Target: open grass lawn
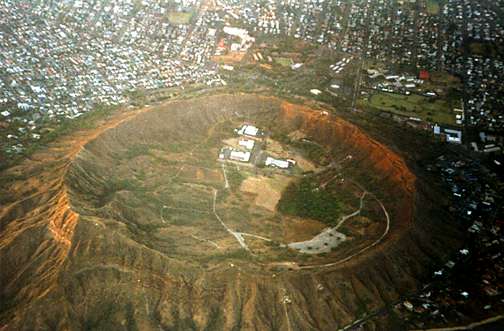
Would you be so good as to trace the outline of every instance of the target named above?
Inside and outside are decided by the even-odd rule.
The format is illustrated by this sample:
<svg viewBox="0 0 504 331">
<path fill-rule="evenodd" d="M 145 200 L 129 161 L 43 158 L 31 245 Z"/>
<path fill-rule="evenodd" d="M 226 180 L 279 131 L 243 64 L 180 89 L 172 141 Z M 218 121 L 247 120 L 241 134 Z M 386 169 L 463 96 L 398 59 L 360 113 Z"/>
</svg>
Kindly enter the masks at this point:
<svg viewBox="0 0 504 331">
<path fill-rule="evenodd" d="M 433 122 L 449 124 L 455 124 L 455 116 L 449 103 L 443 100 L 420 96 L 421 95 L 408 95 L 410 96 L 387 93 L 383 93 L 379 92 L 370 97 L 367 105 L 377 110 L 391 112 L 399 115 L 406 116 L 417 117 L 430 122 Z"/>
<path fill-rule="evenodd" d="M 285 57 L 277 57 L 273 60 L 277 63 L 283 66 L 289 66 L 293 63 L 292 59 Z"/>
<path fill-rule="evenodd" d="M 189 24 L 191 19 L 193 15 L 193 12 L 172 12 L 168 13 L 168 19 L 171 24 L 178 25 L 184 25 Z"/>
<path fill-rule="evenodd" d="M 427 12 L 431 15 L 438 15 L 440 11 L 440 8 L 438 0 L 427 0 Z"/>
</svg>

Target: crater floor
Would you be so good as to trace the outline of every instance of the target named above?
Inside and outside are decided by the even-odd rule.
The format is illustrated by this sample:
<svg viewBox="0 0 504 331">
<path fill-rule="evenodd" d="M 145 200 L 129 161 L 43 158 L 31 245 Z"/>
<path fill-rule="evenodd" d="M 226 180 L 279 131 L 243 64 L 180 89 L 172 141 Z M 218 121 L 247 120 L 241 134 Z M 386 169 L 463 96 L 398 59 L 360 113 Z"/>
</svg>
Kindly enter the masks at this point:
<svg viewBox="0 0 504 331">
<path fill-rule="evenodd" d="M 345 154 L 344 146 L 321 145 L 299 128 L 287 126 L 281 128 L 273 125 L 281 114 L 278 105 L 269 110 L 217 109 L 200 108 L 182 112 L 163 110 L 144 114 L 103 134 L 86 146 L 71 167 L 67 179 L 72 207 L 82 218 L 87 217 L 104 226 L 104 231 L 118 231 L 123 235 L 162 254 L 198 268 L 227 260 L 244 259 L 259 264 L 277 263 L 300 267 L 334 264 L 360 254 L 384 239 L 389 229 L 390 221 L 386 208 L 376 196 L 350 177 L 356 163 L 352 154 Z M 303 179 L 310 181 L 310 191 L 321 192 L 309 206 L 304 206 L 307 192 L 300 192 L 300 201 L 290 201 L 288 195 L 283 198 L 283 205 L 301 204 L 305 215 L 279 212 L 277 205 L 283 193 Z M 252 159 L 247 162 L 217 159 L 221 148 L 240 148 L 239 140 L 253 140 Z M 244 124 L 258 122 L 265 135 L 252 138 L 239 136 L 234 129 Z M 267 166 L 263 162 L 268 156 L 293 161 L 294 166 L 284 169 Z M 329 208 L 338 205 L 328 215 L 314 209 Z"/>
</svg>

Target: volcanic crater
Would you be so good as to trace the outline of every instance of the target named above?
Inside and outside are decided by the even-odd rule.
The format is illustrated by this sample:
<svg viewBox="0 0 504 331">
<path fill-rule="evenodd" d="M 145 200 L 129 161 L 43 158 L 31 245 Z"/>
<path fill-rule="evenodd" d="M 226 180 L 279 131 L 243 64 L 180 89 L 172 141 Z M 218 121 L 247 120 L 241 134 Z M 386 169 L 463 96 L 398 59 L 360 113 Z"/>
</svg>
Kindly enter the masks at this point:
<svg viewBox="0 0 504 331">
<path fill-rule="evenodd" d="M 169 102 L 159 106 L 119 114 L 97 128 L 75 132 L 2 175 L 14 177 L 2 190 L 10 195 L 1 210 L 0 256 L 5 267 L 0 273 L 3 288 L 0 321 L 8 330 L 42 328 L 92 329 L 265 330 L 334 330 L 343 327 L 363 315 L 398 299 L 402 293 L 413 290 L 433 262 L 442 260 L 447 248 L 456 246 L 458 239 L 448 236 L 450 226 L 431 217 L 437 206 L 399 153 L 372 138 L 361 129 L 318 105 L 299 105 L 274 97 L 240 94 L 208 96 Z M 235 129 L 244 123 L 251 123 L 264 130 L 265 135 L 256 141 L 259 150 L 251 163 L 219 161 L 219 150 L 237 139 Z M 288 170 L 266 167 L 259 162 L 265 155 L 294 160 L 296 166 Z"/>
</svg>

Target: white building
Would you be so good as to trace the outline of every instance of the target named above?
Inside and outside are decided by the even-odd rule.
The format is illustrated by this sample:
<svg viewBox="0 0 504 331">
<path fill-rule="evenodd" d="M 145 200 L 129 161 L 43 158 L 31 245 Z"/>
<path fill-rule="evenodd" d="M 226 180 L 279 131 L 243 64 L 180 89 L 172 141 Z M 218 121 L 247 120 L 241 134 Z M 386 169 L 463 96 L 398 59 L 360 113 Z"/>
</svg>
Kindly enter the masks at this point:
<svg viewBox="0 0 504 331">
<path fill-rule="evenodd" d="M 250 152 L 245 152 L 233 150 L 234 151 L 231 151 L 229 158 L 232 160 L 243 162 L 249 162 L 251 154 Z"/>
<path fill-rule="evenodd" d="M 302 67 L 303 65 L 303 63 L 295 63 L 291 65 L 291 69 L 296 70 Z"/>
<path fill-rule="evenodd" d="M 284 160 L 276 159 L 271 157 L 267 157 L 265 164 L 267 166 L 278 167 L 276 168 L 286 169 L 295 164 L 295 161 L 293 160 Z"/>
<path fill-rule="evenodd" d="M 438 125 L 436 123 L 433 129 L 435 135 L 444 135 L 446 139 L 446 141 L 450 143 L 461 144 L 462 142 L 462 131 L 458 130 L 449 129 L 445 128 L 442 128 Z"/>
<path fill-rule="evenodd" d="M 462 142 L 462 132 L 458 130 L 445 129 L 444 132 L 446 134 L 446 138 L 447 142 L 459 144 L 463 143 Z"/>
<path fill-rule="evenodd" d="M 254 148 L 255 142 L 254 140 L 246 139 L 243 139 L 239 140 L 239 145 L 246 148 L 248 150 L 252 150 Z"/>
<path fill-rule="evenodd" d="M 223 29 L 224 33 L 234 36 L 238 36 L 241 40 L 241 44 L 239 44 L 239 49 L 237 50 L 241 50 L 246 51 L 255 40 L 255 38 L 249 35 L 247 30 L 241 28 L 225 26 Z"/>
<path fill-rule="evenodd" d="M 258 133 L 259 135 L 259 130 L 257 127 L 250 125 L 248 125 L 244 124 L 241 128 L 236 131 L 239 135 L 243 135 L 253 137 L 257 137 Z"/>
</svg>

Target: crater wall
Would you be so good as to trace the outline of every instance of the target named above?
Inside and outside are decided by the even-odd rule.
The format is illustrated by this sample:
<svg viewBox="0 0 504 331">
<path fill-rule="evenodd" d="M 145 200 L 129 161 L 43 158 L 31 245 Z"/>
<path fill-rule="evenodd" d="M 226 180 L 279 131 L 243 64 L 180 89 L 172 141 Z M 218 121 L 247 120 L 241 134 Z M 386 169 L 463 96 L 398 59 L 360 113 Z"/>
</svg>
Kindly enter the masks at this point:
<svg viewBox="0 0 504 331">
<path fill-rule="evenodd" d="M 0 259 L 3 265 L 0 271 L 1 291 L 0 324 L 4 330 L 64 329 L 219 330 L 333 330 L 341 328 L 362 316 L 397 300 L 404 292 L 413 291 L 432 263 L 440 261 L 449 249 L 458 245 L 453 226 L 436 218 L 439 213 L 435 198 L 425 195 L 424 186 L 409 169 L 399 154 L 367 136 L 362 130 L 343 119 L 274 98 L 251 95 L 218 95 L 171 102 L 138 112 L 123 113 L 92 130 L 79 131 L 64 138 L 20 165 L 1 174 L 3 178 L 12 178 L 2 186 L 3 203 L 0 209 Z M 360 256 L 336 267 L 305 270 L 269 270 L 243 262 L 224 260 L 211 269 L 187 269 L 184 263 L 130 237 L 130 228 L 115 221 L 113 215 L 99 218 L 90 213 L 90 206 L 99 207 L 99 199 L 92 198 L 103 193 L 102 183 L 112 174 L 115 153 L 133 143 L 141 144 L 170 139 L 184 141 L 188 132 L 196 132 L 216 119 L 231 116 L 249 116 L 276 111 L 274 118 L 279 126 L 303 131 L 319 143 L 354 157 L 355 174 L 368 177 L 363 186 L 379 190 L 380 197 L 391 211 L 391 232 L 387 240 Z"/>
</svg>

